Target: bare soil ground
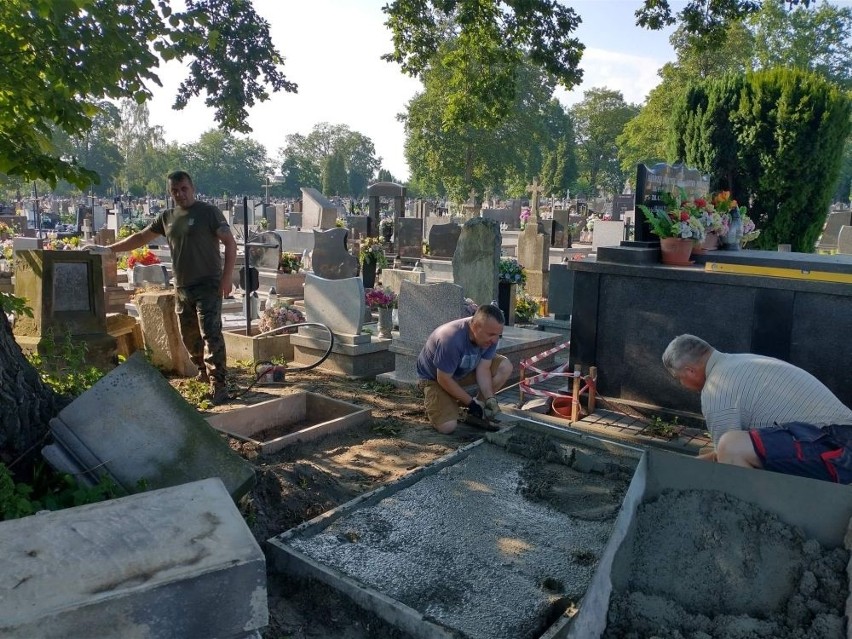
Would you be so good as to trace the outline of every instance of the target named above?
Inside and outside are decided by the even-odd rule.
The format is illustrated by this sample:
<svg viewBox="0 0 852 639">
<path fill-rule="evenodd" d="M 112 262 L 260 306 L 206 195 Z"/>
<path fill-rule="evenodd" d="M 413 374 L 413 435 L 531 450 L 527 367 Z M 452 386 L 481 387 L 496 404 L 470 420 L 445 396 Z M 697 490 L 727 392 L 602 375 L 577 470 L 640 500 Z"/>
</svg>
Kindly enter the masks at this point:
<svg viewBox="0 0 852 639">
<path fill-rule="evenodd" d="M 422 394 L 416 389 L 399 389 L 371 381 L 351 380 L 315 371 L 290 373 L 284 387 L 255 387 L 224 406 L 213 408 L 210 412 L 222 412 L 257 403 L 300 390 L 318 393 L 372 409 L 373 420 L 365 425 L 310 442 L 287 447 L 271 455 L 260 456 L 251 445 L 232 438 L 231 446 L 256 466 L 257 484 L 240 507 L 257 541 L 263 549 L 266 540 L 355 497 L 396 479 L 481 437 L 482 431 L 463 425 L 452 436 L 440 435 L 426 421 L 422 406 Z M 407 636 L 337 595 L 334 591 L 320 583 L 301 581 L 270 573 L 267 578 L 270 623 L 263 635 L 265 639 L 306 639 L 310 638 L 347 639 L 403 639 Z M 237 394 L 251 383 L 253 376 L 247 371 L 234 370 L 229 381 L 232 394 Z M 187 384 L 187 380 L 172 380 L 177 388 Z"/>
</svg>

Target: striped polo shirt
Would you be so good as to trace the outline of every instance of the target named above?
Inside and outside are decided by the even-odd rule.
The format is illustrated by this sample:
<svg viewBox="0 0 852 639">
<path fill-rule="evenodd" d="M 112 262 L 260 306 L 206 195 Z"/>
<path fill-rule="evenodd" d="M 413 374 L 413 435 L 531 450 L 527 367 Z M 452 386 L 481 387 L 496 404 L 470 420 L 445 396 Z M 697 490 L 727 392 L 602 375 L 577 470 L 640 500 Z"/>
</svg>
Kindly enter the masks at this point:
<svg viewBox="0 0 852 639">
<path fill-rule="evenodd" d="M 811 374 L 782 360 L 748 353 L 740 354 L 728 354 L 714 351 L 707 362 L 705 372 L 706 380 L 701 393 L 702 411 L 714 443 L 718 443 L 720 437 L 725 431 L 756 429 L 793 422 L 802 422 L 821 427 L 831 424 L 852 424 L 852 412 L 823 384 Z"/>
</svg>

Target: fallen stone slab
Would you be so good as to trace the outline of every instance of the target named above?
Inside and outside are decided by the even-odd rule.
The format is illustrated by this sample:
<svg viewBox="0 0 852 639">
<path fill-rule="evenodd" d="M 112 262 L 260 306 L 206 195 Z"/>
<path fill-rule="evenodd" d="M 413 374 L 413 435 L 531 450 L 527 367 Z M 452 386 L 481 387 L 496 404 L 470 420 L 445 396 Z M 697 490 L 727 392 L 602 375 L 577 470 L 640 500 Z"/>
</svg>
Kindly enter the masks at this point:
<svg viewBox="0 0 852 639">
<path fill-rule="evenodd" d="M 98 503 L 0 523 L 0 636 L 9 639 L 62 639 L 87 637 L 149 639 L 172 637 L 207 639 L 213 637 L 237 639 L 260 636 L 256 633 L 268 623 L 265 558 L 220 479 L 205 480 Z"/>
<path fill-rule="evenodd" d="M 150 365 L 141 353 L 137 353 L 104 377 L 60 412 L 49 424 L 56 442 L 43 450 L 44 457 L 60 471 L 70 473 L 95 484 L 104 473 L 127 493 L 167 487 L 218 476 L 236 501 L 254 485 L 255 478 L 253 466 L 228 447 L 226 437 L 210 426 L 199 412 L 182 398 L 157 369 Z"/>
</svg>

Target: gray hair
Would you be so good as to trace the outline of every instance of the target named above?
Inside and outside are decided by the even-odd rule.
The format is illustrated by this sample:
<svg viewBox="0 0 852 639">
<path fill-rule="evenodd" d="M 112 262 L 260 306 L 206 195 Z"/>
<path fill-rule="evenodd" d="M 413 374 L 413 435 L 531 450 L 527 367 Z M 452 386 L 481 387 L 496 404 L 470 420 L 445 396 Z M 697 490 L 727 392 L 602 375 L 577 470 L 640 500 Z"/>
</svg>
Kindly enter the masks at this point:
<svg viewBox="0 0 852 639">
<path fill-rule="evenodd" d="M 707 342 L 696 336 L 689 334 L 683 334 L 674 338 L 666 348 L 662 356 L 662 363 L 673 377 L 686 366 L 699 363 L 715 350 Z"/>
</svg>

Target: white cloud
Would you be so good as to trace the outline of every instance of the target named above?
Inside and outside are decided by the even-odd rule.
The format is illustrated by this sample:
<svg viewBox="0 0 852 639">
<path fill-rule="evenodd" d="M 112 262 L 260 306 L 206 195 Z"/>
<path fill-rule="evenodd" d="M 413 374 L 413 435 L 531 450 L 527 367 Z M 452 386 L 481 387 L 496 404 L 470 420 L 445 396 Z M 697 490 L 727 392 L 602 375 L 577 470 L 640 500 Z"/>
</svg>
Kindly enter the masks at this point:
<svg viewBox="0 0 852 639">
<path fill-rule="evenodd" d="M 557 90 L 557 97 L 565 106 L 572 106 L 583 99 L 583 92 L 592 88 L 606 88 L 620 91 L 627 103 L 642 104 L 650 91 L 661 81 L 656 72 L 667 61 L 663 59 L 617 52 L 596 48 L 587 48 L 584 52 L 580 67 L 584 70 L 583 82 L 569 92 L 562 89 Z"/>
</svg>

